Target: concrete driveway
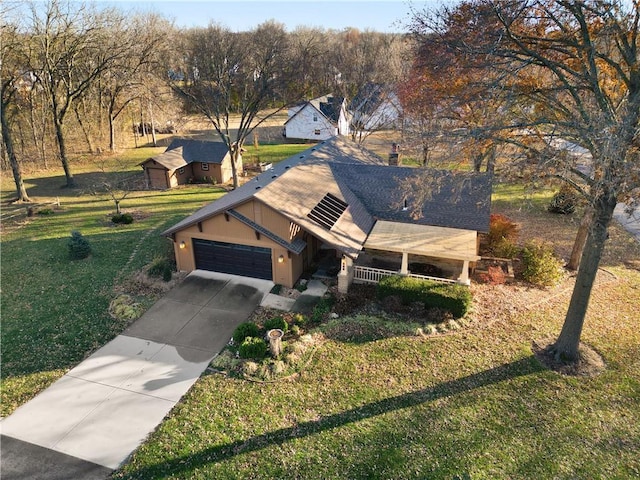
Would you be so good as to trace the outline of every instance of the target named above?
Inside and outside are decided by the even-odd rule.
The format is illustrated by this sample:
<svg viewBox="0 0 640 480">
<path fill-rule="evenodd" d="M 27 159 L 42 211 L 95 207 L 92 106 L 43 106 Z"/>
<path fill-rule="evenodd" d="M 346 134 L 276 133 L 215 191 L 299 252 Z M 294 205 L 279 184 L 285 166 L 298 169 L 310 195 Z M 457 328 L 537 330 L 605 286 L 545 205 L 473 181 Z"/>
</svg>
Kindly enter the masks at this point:
<svg viewBox="0 0 640 480">
<path fill-rule="evenodd" d="M 102 478 L 125 461 L 156 427 L 199 377 L 212 359 L 227 343 L 237 325 L 246 320 L 273 286 L 274 282 L 200 271 L 195 271 L 154 305 L 122 334 L 97 351 L 36 397 L 18 409 L 0 423 L 2 437 L 2 479 Z"/>
</svg>

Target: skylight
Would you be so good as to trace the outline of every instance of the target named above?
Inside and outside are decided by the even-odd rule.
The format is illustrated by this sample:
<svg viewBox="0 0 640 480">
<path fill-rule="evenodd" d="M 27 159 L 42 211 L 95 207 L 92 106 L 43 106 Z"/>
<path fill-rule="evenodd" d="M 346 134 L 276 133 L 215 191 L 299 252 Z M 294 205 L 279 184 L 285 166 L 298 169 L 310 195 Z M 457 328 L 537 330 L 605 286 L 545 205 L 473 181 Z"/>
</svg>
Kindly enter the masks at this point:
<svg viewBox="0 0 640 480">
<path fill-rule="evenodd" d="M 332 228 L 346 209 L 348 204 L 328 192 L 319 203 L 309 212 L 308 217 L 328 230 Z"/>
</svg>

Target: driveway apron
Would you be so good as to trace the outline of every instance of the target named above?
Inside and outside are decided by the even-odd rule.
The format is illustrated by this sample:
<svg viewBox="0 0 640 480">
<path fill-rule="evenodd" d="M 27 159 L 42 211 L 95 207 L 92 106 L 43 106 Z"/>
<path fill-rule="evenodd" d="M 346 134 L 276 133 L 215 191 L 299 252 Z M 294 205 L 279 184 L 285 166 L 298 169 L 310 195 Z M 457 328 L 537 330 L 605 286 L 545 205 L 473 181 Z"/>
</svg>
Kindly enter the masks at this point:
<svg viewBox="0 0 640 480">
<path fill-rule="evenodd" d="M 247 319 L 273 286 L 274 282 L 196 270 L 161 299 L 123 333 L 97 351 L 36 397 L 19 408 L 0 423 L 2 437 L 2 478 L 87 478 L 104 478 L 105 472 L 118 468 L 157 426 L 199 377 L 213 358 L 224 348 L 236 326 Z"/>
</svg>

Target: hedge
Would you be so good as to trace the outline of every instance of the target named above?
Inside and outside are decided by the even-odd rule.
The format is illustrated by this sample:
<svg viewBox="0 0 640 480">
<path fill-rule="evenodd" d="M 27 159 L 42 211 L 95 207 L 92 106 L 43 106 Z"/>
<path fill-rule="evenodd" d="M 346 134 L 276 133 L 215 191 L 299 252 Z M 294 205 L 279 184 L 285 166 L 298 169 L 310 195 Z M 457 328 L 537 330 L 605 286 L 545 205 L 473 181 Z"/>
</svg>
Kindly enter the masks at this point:
<svg viewBox="0 0 640 480">
<path fill-rule="evenodd" d="M 468 287 L 463 285 L 437 282 L 396 275 L 382 278 L 377 287 L 377 294 L 380 299 L 393 295 L 399 296 L 404 304 L 420 302 L 429 308 L 440 308 L 451 312 L 454 318 L 460 318 L 464 316 L 471 306 L 472 296 Z"/>
</svg>

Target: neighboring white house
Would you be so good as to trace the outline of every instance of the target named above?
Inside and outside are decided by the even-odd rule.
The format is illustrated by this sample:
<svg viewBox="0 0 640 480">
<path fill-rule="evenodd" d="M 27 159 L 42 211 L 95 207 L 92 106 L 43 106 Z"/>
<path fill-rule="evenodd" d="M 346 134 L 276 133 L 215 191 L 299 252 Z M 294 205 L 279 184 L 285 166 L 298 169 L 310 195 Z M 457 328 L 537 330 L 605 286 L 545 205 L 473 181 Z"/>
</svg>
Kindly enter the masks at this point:
<svg viewBox="0 0 640 480">
<path fill-rule="evenodd" d="M 354 131 L 373 131 L 397 127 L 402 117 L 402 106 L 396 94 L 390 87 L 383 85 L 370 83 L 361 88 L 349 105 L 349 112 L 351 119 L 351 129 Z"/>
<path fill-rule="evenodd" d="M 349 118 L 346 107 L 346 100 L 342 97 L 336 97 L 329 94 L 321 97 L 301 103 L 289 109 L 288 118 L 284 125 L 283 134 L 286 138 L 323 141 L 336 136 L 345 136 L 349 134 Z"/>
</svg>

